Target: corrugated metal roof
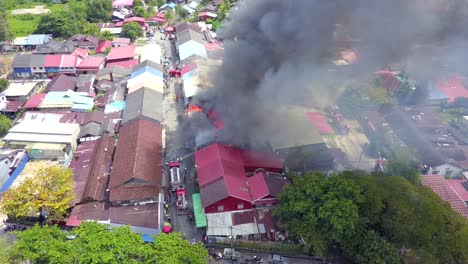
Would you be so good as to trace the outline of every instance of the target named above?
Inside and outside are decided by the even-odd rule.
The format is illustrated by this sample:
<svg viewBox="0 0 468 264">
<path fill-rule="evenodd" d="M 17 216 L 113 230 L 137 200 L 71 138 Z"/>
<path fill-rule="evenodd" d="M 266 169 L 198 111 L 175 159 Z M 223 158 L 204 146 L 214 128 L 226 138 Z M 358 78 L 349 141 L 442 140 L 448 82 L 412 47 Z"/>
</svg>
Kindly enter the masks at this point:
<svg viewBox="0 0 468 264">
<path fill-rule="evenodd" d="M 202 58 L 208 58 L 206 49 L 204 45 L 194 41 L 191 40 L 184 43 L 179 46 L 179 56 L 182 61 L 187 59 L 193 56 L 198 56 Z"/>
<path fill-rule="evenodd" d="M 141 117 L 145 117 L 158 122 L 162 122 L 163 115 L 162 110 L 163 98 L 162 94 L 149 88 L 142 88 L 137 91 L 132 93 L 127 96 L 127 101 L 125 109 L 123 115 L 123 125 L 127 122 Z"/>
</svg>

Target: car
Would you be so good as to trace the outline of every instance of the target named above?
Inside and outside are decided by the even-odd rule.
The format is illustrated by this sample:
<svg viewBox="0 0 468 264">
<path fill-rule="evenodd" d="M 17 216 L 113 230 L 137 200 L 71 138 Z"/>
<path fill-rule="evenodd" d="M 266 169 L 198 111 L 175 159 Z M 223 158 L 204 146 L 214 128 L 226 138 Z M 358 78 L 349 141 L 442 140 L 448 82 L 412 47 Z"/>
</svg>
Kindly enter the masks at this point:
<svg viewBox="0 0 468 264">
<path fill-rule="evenodd" d="M 277 254 L 276 254 L 269 256 L 269 260 L 268 263 L 271 264 L 288 264 L 287 258 Z"/>
<path fill-rule="evenodd" d="M 160 33 L 165 33 L 165 29 L 163 28 L 161 28 L 160 31 Z"/>
</svg>

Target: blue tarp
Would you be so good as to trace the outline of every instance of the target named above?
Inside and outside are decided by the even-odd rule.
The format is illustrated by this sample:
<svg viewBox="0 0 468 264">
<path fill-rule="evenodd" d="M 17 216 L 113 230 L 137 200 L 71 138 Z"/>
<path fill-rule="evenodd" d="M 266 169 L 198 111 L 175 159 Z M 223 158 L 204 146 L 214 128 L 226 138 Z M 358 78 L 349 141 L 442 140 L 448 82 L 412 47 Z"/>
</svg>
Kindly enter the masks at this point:
<svg viewBox="0 0 468 264">
<path fill-rule="evenodd" d="M 173 9 L 178 5 L 174 3 L 171 3 L 167 5 L 169 6 L 169 7 Z"/>
<path fill-rule="evenodd" d="M 126 102 L 124 101 L 117 101 L 106 105 L 104 113 L 106 114 L 115 112 L 122 111 L 125 109 Z"/>
<path fill-rule="evenodd" d="M 150 243 L 154 242 L 154 241 L 153 237 L 145 234 L 142 234 L 142 238 L 144 242 Z"/>
<path fill-rule="evenodd" d="M 29 160 L 29 155 L 26 153 L 24 157 L 18 166 L 14 171 L 0 190 L 0 193 L 2 193 L 8 190 L 21 172 L 22 172 Z"/>
</svg>

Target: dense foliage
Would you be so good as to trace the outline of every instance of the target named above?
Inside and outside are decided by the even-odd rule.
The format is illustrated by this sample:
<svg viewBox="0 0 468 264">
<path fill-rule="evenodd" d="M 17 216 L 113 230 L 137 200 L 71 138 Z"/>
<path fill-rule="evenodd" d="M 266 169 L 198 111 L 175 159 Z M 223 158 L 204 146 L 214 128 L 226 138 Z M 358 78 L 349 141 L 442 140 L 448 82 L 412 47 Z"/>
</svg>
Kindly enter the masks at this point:
<svg viewBox="0 0 468 264">
<path fill-rule="evenodd" d="M 17 233 L 17 239 L 13 244 L 11 249 L 7 251 L 9 257 L 12 263 L 100 263 L 104 264 L 111 263 L 187 263 L 199 264 L 206 263 L 207 252 L 201 244 L 192 245 L 178 233 L 164 234 L 154 237 L 154 243 L 144 244 L 141 236 L 131 231 L 128 226 L 117 227 L 112 229 L 108 226 L 92 222 L 87 222 L 67 234 L 55 226 L 51 227 L 45 226 L 41 228 L 37 225 L 30 229 Z"/>
<path fill-rule="evenodd" d="M 51 12 L 41 17 L 35 33 L 52 34 L 54 38 L 62 37 L 66 38 L 74 35 L 80 32 L 80 25 L 77 21 L 77 17 L 75 13 L 71 11 L 67 10 L 60 10 L 62 11 Z"/>
<path fill-rule="evenodd" d="M 402 177 L 394 176 L 371 176 L 363 172 L 344 172 L 330 177 L 320 173 L 310 173 L 303 177 L 295 177 L 291 186 L 287 187 L 280 197 L 281 204 L 274 213 L 288 229 L 305 240 L 314 254 L 324 254 L 327 248 L 333 245 L 340 247 L 345 254 L 359 263 L 399 263 L 410 258 L 420 263 L 468 263 L 468 221 L 453 210 L 429 189 L 414 185 Z M 398 253 L 401 248 L 409 249 L 403 257 Z"/>
<path fill-rule="evenodd" d="M 1 1 L 0 2 L 0 41 L 5 41 L 9 39 L 10 38 L 9 27 L 8 28 L 7 14 L 5 5 L 6 4 Z"/>
<path fill-rule="evenodd" d="M 9 130 L 12 126 L 12 122 L 8 117 L 4 115 L 0 115 L 0 136 L 2 137 L 6 135 Z"/>
<path fill-rule="evenodd" d="M 121 36 L 123 37 L 130 38 L 132 42 L 133 41 L 142 36 L 143 35 L 143 31 L 141 26 L 136 22 L 129 22 L 131 23 L 127 23 L 123 26 Z"/>
<path fill-rule="evenodd" d="M 3 212 L 9 216 L 16 218 L 26 216 L 31 214 L 35 215 L 42 212 L 50 219 L 61 219 L 69 207 L 70 202 L 74 199 L 73 186 L 73 174 L 72 170 L 61 166 L 50 166 L 52 167 L 42 168 L 37 171 L 34 177 L 25 179 L 22 183 L 15 187 L 11 188 L 3 194 L 0 206 Z"/>
</svg>

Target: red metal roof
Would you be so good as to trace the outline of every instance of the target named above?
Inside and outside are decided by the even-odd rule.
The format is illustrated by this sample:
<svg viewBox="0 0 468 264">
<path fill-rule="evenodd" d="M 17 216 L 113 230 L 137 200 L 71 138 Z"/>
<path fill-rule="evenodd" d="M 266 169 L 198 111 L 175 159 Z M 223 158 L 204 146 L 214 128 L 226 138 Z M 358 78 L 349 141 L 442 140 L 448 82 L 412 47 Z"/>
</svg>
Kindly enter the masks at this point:
<svg viewBox="0 0 468 264">
<path fill-rule="evenodd" d="M 279 157 L 276 153 L 269 151 L 262 151 L 244 150 L 240 150 L 243 161 L 244 167 L 248 172 L 252 172 L 260 168 L 262 168 L 268 171 L 275 172 L 281 172 L 283 168 L 282 163 Z"/>
<path fill-rule="evenodd" d="M 107 63 L 106 68 L 110 67 L 115 66 L 126 68 L 131 68 L 139 64 L 139 63 L 138 59 L 131 59 L 127 60 L 117 61 L 109 62 Z"/>
<path fill-rule="evenodd" d="M 81 224 L 81 220 L 93 220 L 97 221 L 102 220 L 109 220 L 109 210 L 104 203 L 98 202 L 94 202 L 92 203 L 88 203 L 80 205 L 77 205 L 73 208 L 69 218 L 66 225 L 69 226 L 78 226 Z"/>
<path fill-rule="evenodd" d="M 462 77 L 458 76 L 455 76 L 455 77 L 441 81 L 439 81 L 436 85 L 439 90 L 448 97 L 449 97 L 448 102 L 454 102 L 456 98 L 460 97 L 467 98 L 468 98 L 468 90 L 464 85 Z"/>
<path fill-rule="evenodd" d="M 247 179 L 252 197 L 252 201 L 254 202 L 267 196 L 276 197 L 281 193 L 284 187 L 289 182 L 280 174 L 273 173 L 269 173 L 262 171 L 257 173 L 253 176 Z"/>
<path fill-rule="evenodd" d="M 84 58 L 88 56 L 89 51 L 87 49 L 81 48 L 76 48 L 71 54 L 71 55 L 78 56 Z"/>
<path fill-rule="evenodd" d="M 79 144 L 74 153 L 73 159 L 71 161 L 69 167 L 73 170 L 74 176 L 73 180 L 75 197 L 72 204 L 74 205 L 81 202 L 89 176 L 96 145 L 98 144 L 98 141 L 90 141 Z"/>
<path fill-rule="evenodd" d="M 400 72 L 385 70 L 380 70 L 382 71 L 377 71 L 376 74 L 378 75 L 381 85 L 387 90 L 392 92 L 396 91 L 400 89 L 402 84 L 401 81 L 395 76 Z"/>
<path fill-rule="evenodd" d="M 18 112 L 19 109 L 23 106 L 25 102 L 23 101 L 7 101 L 5 107 L 6 108 L 2 110 L 6 112 L 14 113 Z"/>
<path fill-rule="evenodd" d="M 29 101 L 23 106 L 25 109 L 32 108 L 38 108 L 46 96 L 48 94 L 44 93 L 39 93 L 41 94 L 36 94 L 32 95 Z"/>
<path fill-rule="evenodd" d="M 52 55 L 48 54 L 50 55 L 45 55 L 44 67 L 50 67 L 59 68 L 61 64 L 62 56 L 63 55 Z"/>
<path fill-rule="evenodd" d="M 101 53 L 106 51 L 106 49 L 112 47 L 112 41 L 108 40 L 104 40 L 100 42 L 96 49 L 96 53 Z"/>
<path fill-rule="evenodd" d="M 78 57 L 73 55 L 62 55 L 62 59 L 61 62 L 60 67 L 76 67 L 78 61 Z"/>
<path fill-rule="evenodd" d="M 143 227 L 150 228 L 159 228 L 159 207 L 158 203 L 153 203 L 149 204 L 133 206 L 110 207 L 109 210 L 110 215 L 110 219 L 112 223 Z"/>
<path fill-rule="evenodd" d="M 321 134 L 333 134 L 334 132 L 332 128 L 327 121 L 322 115 L 321 113 L 317 112 L 307 112 L 306 114 L 309 119 L 314 126 L 318 129 Z"/>
<path fill-rule="evenodd" d="M 87 57 L 89 58 L 85 58 L 77 67 L 77 69 L 82 70 L 88 69 L 97 70 L 99 69 L 102 64 L 103 66 L 104 60 L 106 58 L 102 57 Z"/>
<path fill-rule="evenodd" d="M 124 19 L 124 23 L 133 22 L 139 22 L 143 23 L 145 22 L 145 18 L 141 17 L 129 17 L 131 18 L 126 18 Z"/>
<path fill-rule="evenodd" d="M 76 86 L 77 81 L 75 77 L 72 77 L 64 74 L 60 74 L 60 75 L 53 77 L 52 81 L 47 85 L 47 87 L 44 92 L 46 93 L 50 92 L 61 91 L 68 91 L 69 89 L 74 90 Z"/>
<path fill-rule="evenodd" d="M 156 17 L 152 17 L 147 20 L 150 21 L 154 21 L 158 22 L 163 23 L 165 22 L 165 18 L 163 18 L 155 16 Z"/>
<path fill-rule="evenodd" d="M 468 218 L 468 207 L 463 200 L 457 193 L 448 183 L 446 179 L 441 175 L 424 175 L 420 178 L 423 185 L 428 187 L 431 189 L 439 196 L 444 200 L 449 203 L 454 210 L 457 211 L 464 216 Z"/>
<path fill-rule="evenodd" d="M 117 47 L 112 48 L 107 57 L 107 61 L 119 60 L 124 59 L 133 59 L 135 56 L 135 49 L 136 47 L 132 45 L 127 45 L 129 46 Z"/>
</svg>

